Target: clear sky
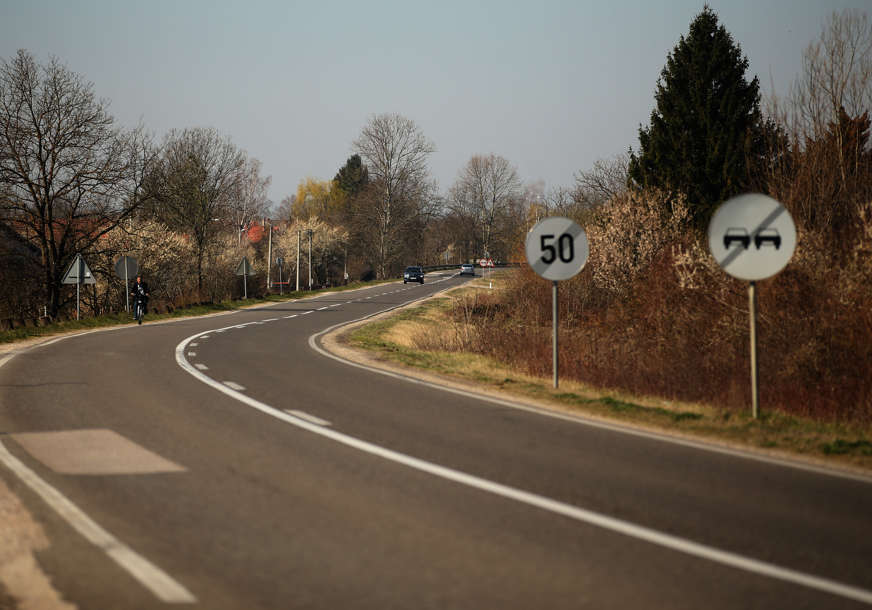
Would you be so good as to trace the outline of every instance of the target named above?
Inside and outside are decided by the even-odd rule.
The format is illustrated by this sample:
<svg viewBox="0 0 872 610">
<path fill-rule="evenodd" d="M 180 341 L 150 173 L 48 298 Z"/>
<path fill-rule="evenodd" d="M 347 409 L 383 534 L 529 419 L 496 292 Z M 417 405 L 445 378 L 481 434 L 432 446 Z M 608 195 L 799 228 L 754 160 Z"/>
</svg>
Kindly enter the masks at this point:
<svg viewBox="0 0 872 610">
<path fill-rule="evenodd" d="M 691 0 L 507 1 L 446 0 L 288 1 L 163 0 L 0 0 L 0 57 L 8 60 L 22 47 L 43 63 L 52 53 L 95 85 L 96 94 L 111 101 L 111 112 L 123 126 L 141 122 L 160 138 L 169 128 L 215 127 L 263 164 L 264 173 L 272 176 L 271 198 L 277 203 L 306 176 L 330 180 L 351 153 L 352 142 L 372 115 L 393 111 L 415 121 L 438 148 L 429 161 L 432 175 L 445 193 L 472 155 L 495 153 L 515 164 L 524 183 L 543 181 L 547 189 L 574 184 L 574 172 L 591 168 L 595 161 L 636 147 L 639 123 L 648 124 L 656 81 L 668 55 L 705 3 Z M 872 0 L 712 0 L 708 1 L 748 58 L 764 89 L 785 92 L 800 70 L 802 50 L 819 35 L 825 18 L 835 10 L 855 7 L 872 14 Z"/>
</svg>

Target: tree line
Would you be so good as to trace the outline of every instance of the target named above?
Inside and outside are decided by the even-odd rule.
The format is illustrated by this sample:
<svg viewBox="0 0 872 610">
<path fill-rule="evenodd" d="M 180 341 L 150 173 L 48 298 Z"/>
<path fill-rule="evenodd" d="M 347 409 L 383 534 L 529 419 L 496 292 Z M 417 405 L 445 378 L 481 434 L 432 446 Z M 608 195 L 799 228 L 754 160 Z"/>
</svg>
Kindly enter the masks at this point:
<svg viewBox="0 0 872 610">
<path fill-rule="evenodd" d="M 392 277 L 408 264 L 458 263 L 488 254 L 506 260 L 525 223 L 522 187 L 516 171 L 506 159 L 493 155 L 472 157 L 447 197 L 440 195 L 426 163 L 436 147 L 412 120 L 396 114 L 374 115 L 353 142 L 353 154 L 329 182 L 308 178 L 275 208 L 267 195 L 271 178 L 262 174 L 262 165 L 214 128 L 171 129 L 159 143 L 142 125 L 132 129 L 121 128 L 111 116 L 107 101 L 98 97 L 92 84 L 54 57 L 42 65 L 25 49 L 0 64 L 0 280 L 5 285 L 0 300 L 0 318 L 56 318 L 71 310 L 75 291 L 62 284 L 63 275 L 77 254 L 83 254 L 100 282 L 85 294 L 85 304 L 94 314 L 117 310 L 124 302 L 124 289 L 113 275 L 112 261 L 123 254 L 137 257 L 152 286 L 152 293 L 171 305 L 239 297 L 242 286 L 233 269 L 242 256 L 248 256 L 261 279 L 271 275 L 278 254 L 288 263 L 284 278 L 297 274 L 299 238 L 312 239 L 312 255 L 302 266 L 312 265 L 315 285 L 353 279 Z M 308 258 L 308 242 L 302 248 Z"/>
</svg>

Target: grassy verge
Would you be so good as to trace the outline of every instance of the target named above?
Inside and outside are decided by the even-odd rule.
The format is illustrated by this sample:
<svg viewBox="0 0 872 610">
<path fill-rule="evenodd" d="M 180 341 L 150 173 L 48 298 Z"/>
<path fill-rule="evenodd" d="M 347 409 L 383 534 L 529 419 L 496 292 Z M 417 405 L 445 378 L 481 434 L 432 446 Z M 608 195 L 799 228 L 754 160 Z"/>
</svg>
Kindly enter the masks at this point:
<svg viewBox="0 0 872 610">
<path fill-rule="evenodd" d="M 534 377 L 519 372 L 507 364 L 476 354 L 456 349 L 440 349 L 439 345 L 450 345 L 467 330 L 449 314 L 457 295 L 449 294 L 397 312 L 387 318 L 361 326 L 344 335 L 340 340 L 352 347 L 366 350 L 379 360 L 474 384 L 484 391 L 535 402 L 546 407 L 696 438 L 716 441 L 734 446 L 753 448 L 872 472 L 872 429 L 867 425 L 815 420 L 775 411 L 763 411 L 759 419 L 751 419 L 750 408 L 741 411 L 725 409 L 703 404 L 682 403 L 651 397 L 630 396 L 618 390 L 595 388 L 570 380 L 561 379 L 559 390 L 552 389 L 552 379 Z"/>
<path fill-rule="evenodd" d="M 260 299 L 243 299 L 203 305 L 193 305 L 188 307 L 175 309 L 171 312 L 158 314 L 150 312 L 145 318 L 145 322 L 185 317 L 199 316 L 228 311 L 238 310 L 265 304 L 311 297 L 321 293 L 345 291 L 396 281 L 396 279 L 379 281 L 351 283 L 345 286 L 339 286 L 311 292 L 303 291 L 291 291 L 282 295 L 270 294 Z M 7 331 L 0 331 L 0 344 L 11 343 L 28 339 L 63 334 L 76 331 L 130 324 L 134 324 L 132 313 L 121 312 L 95 317 L 84 317 L 79 320 L 71 320 L 39 326 L 22 327 Z"/>
</svg>

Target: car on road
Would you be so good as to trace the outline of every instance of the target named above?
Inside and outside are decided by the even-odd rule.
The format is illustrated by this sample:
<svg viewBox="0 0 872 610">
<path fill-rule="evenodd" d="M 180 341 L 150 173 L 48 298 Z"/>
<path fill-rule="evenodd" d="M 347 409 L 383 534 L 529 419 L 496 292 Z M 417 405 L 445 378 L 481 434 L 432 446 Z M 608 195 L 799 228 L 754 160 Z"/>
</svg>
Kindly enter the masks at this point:
<svg viewBox="0 0 872 610">
<path fill-rule="evenodd" d="M 424 283 L 424 272 L 422 267 L 418 266 L 408 266 L 405 270 L 403 276 L 404 284 L 411 281 L 416 281 L 422 284 Z"/>
<path fill-rule="evenodd" d="M 472 264 L 462 264 L 461 266 L 459 275 L 461 276 L 466 275 L 470 275 L 475 276 L 475 266 Z"/>
</svg>

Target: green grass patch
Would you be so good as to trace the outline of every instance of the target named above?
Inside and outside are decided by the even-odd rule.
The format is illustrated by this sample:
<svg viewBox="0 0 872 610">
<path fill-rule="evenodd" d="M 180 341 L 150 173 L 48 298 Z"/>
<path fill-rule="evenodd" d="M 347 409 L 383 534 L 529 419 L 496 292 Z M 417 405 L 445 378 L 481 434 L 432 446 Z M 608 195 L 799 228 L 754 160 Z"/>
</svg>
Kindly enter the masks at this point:
<svg viewBox="0 0 872 610">
<path fill-rule="evenodd" d="M 826 443 L 821 446 L 821 450 L 827 455 L 851 455 L 872 456 L 872 442 L 862 439 L 854 441 L 847 441 L 843 439 L 837 439 L 830 443 Z"/>
</svg>

